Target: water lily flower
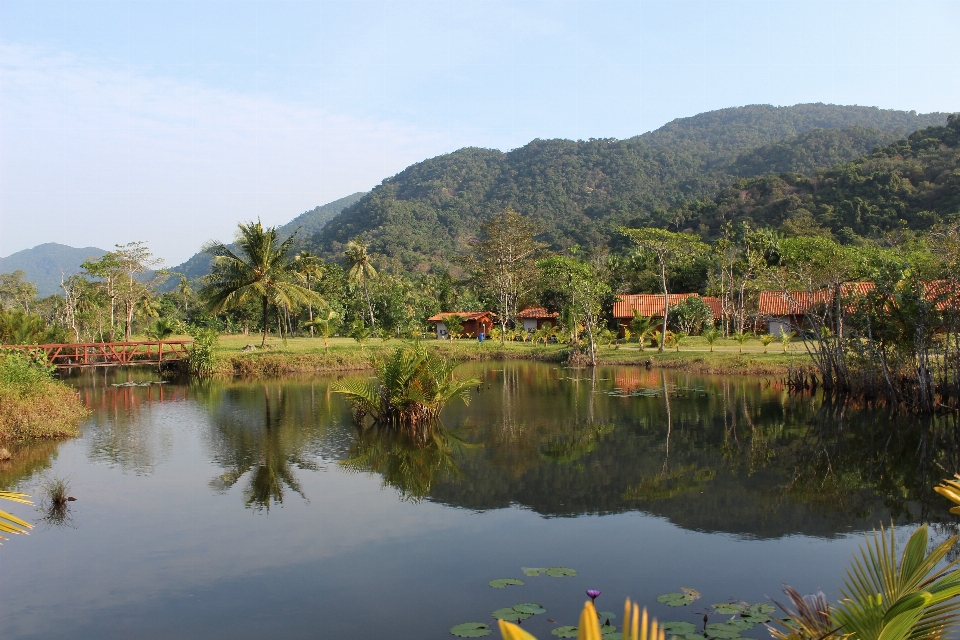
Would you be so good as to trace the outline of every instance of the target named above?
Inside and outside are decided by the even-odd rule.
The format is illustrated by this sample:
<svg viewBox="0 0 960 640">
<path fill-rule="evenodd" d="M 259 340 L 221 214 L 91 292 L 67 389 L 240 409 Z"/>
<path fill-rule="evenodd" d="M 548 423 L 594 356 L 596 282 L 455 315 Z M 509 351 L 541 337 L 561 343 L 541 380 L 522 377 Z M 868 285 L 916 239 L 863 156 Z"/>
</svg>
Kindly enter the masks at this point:
<svg viewBox="0 0 960 640">
<path fill-rule="evenodd" d="M 602 592 L 600 590 L 588 589 L 587 591 L 586 589 L 586 594 L 590 597 L 592 602 L 595 601 L 596 598 L 600 596 Z"/>
</svg>

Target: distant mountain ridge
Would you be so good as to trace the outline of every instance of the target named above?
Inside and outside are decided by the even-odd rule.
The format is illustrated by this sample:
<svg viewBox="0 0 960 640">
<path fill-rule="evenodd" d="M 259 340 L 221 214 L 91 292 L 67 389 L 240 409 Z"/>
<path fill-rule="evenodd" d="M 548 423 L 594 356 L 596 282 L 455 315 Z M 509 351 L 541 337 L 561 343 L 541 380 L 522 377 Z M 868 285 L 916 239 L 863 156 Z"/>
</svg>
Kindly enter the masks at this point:
<svg viewBox="0 0 960 640">
<path fill-rule="evenodd" d="M 451 258 L 466 251 L 484 218 L 509 206 L 540 221 L 545 230 L 543 237 L 552 247 L 608 245 L 619 241 L 615 225 L 649 220 L 652 214 L 691 200 L 709 199 L 737 180 L 770 173 L 810 171 L 853 160 L 922 128 L 945 123 L 948 114 L 927 114 L 854 106 L 807 104 L 784 107 L 757 105 L 719 110 L 672 121 L 658 130 L 627 139 L 537 140 L 506 153 L 494 149 L 466 148 L 417 163 L 381 183 L 352 206 L 346 208 L 304 244 L 327 258 L 339 258 L 347 241 L 363 234 L 372 250 L 411 269 L 424 270 L 450 264 Z"/>
<path fill-rule="evenodd" d="M 299 238 L 309 238 L 321 230 L 323 226 L 337 215 L 345 208 L 355 204 L 367 192 L 357 192 L 300 214 L 292 220 L 279 228 L 281 237 L 286 238 L 299 229 Z M 210 271 L 211 256 L 200 251 L 183 263 L 171 268 L 170 271 L 182 274 L 191 280 L 207 275 Z M 172 290 L 175 281 L 171 279 L 162 289 Z"/>
<path fill-rule="evenodd" d="M 68 277 L 80 271 L 80 265 L 89 259 L 102 257 L 108 251 L 94 247 L 76 248 L 52 242 L 42 244 L 32 248 L 20 251 L 0 259 L 0 273 L 12 273 L 21 269 L 25 275 L 24 280 L 31 282 L 36 286 L 40 297 L 44 297 L 60 292 L 61 277 Z"/>
</svg>

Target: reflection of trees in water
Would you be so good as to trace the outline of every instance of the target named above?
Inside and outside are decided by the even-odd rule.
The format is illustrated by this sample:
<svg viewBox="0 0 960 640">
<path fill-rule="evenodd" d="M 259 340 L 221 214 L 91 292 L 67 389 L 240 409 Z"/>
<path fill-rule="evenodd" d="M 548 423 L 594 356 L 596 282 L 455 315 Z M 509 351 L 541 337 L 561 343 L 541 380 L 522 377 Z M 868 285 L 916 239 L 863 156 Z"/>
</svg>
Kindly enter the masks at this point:
<svg viewBox="0 0 960 640">
<path fill-rule="evenodd" d="M 108 463 L 139 475 L 151 473 L 158 462 L 169 453 L 172 442 L 172 436 L 168 428 L 158 428 L 158 421 L 152 419 L 151 412 L 154 406 L 161 403 L 183 400 L 188 394 L 187 388 L 167 385 L 153 385 L 145 387 L 82 387 L 80 392 L 85 404 L 93 413 L 93 419 L 84 427 L 89 445 L 88 455 L 91 460 Z"/>
<path fill-rule="evenodd" d="M 428 430 L 426 443 L 415 441 L 405 434 L 392 429 L 369 428 L 358 432 L 348 458 L 340 463 L 342 467 L 355 472 L 377 473 L 382 476 L 384 487 L 389 486 L 396 488 L 402 500 L 419 501 L 430 494 L 431 489 L 436 482 L 457 477 L 459 472 L 455 459 L 456 453 L 469 446 L 456 435 L 437 424 Z"/>
<path fill-rule="evenodd" d="M 214 461 L 225 469 L 224 473 L 210 481 L 210 486 L 218 491 L 226 492 L 244 477 L 248 476 L 243 492 L 246 507 L 268 511 L 274 504 L 282 504 L 287 489 L 306 499 L 294 469 L 319 470 L 311 454 L 322 426 L 315 414 L 316 393 L 305 394 L 281 384 L 262 383 L 258 392 L 253 392 L 252 385 L 214 386 L 202 395 L 210 407 L 213 420 L 210 441 L 214 454 Z"/>
<path fill-rule="evenodd" d="M 911 478 L 916 491 L 932 496 L 931 485 L 956 466 L 944 457 L 944 446 L 932 440 L 902 441 L 895 460 L 882 461 L 879 449 L 871 460 L 868 447 L 853 445 L 861 459 L 848 461 L 849 468 L 836 490 L 829 490 L 831 468 L 837 478 L 836 451 L 810 446 L 812 434 L 821 429 L 821 443 L 831 443 L 837 434 L 849 437 L 843 422 L 824 415 L 819 398 L 790 395 L 779 381 L 752 377 L 700 377 L 647 371 L 598 368 L 595 374 L 519 363 L 504 365 L 505 390 L 493 379 L 492 394 L 479 393 L 469 409 L 448 413 L 444 420 L 482 448 L 459 457 L 460 478 L 435 481 L 430 493 L 433 500 L 475 509 L 499 508 L 519 503 L 547 516 L 621 512 L 638 508 L 668 518 L 683 527 L 766 537 L 798 533 L 830 536 L 906 514 L 897 508 L 897 500 L 911 503 L 916 498 L 890 499 L 904 490 L 890 483 L 897 474 Z M 876 422 L 873 439 L 890 439 L 890 430 L 864 409 L 864 436 L 871 421 Z M 917 451 L 937 452 L 931 460 L 945 468 L 925 472 L 917 463 Z M 881 463 L 902 467 L 892 474 L 878 469 L 873 482 L 869 466 Z"/>
<path fill-rule="evenodd" d="M 17 443 L 7 443 L 3 445 L 10 455 L 8 459 L 0 459 L 0 490 L 16 490 L 24 482 L 35 476 L 40 474 L 49 469 L 62 441 L 44 440 L 31 442 Z"/>
<path fill-rule="evenodd" d="M 956 522 L 948 512 L 949 505 L 932 489 L 942 478 L 954 474 L 960 467 L 960 421 L 956 414 L 922 418 L 878 411 L 855 402 L 836 402 L 826 399 L 809 422 L 809 427 L 792 449 L 794 474 L 785 488 L 788 495 L 821 509 L 864 512 L 867 495 L 882 495 L 892 517 L 908 521 Z"/>
</svg>

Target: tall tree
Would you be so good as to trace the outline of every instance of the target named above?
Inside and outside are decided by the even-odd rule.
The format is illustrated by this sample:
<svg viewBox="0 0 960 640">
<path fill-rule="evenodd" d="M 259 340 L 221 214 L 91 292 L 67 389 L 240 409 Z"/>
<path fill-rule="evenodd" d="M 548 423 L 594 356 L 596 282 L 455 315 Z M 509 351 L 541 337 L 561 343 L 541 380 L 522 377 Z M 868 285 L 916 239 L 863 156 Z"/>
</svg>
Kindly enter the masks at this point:
<svg viewBox="0 0 960 640">
<path fill-rule="evenodd" d="M 306 284 L 306 288 L 312 291 L 312 286 L 315 281 L 323 276 L 325 270 L 323 260 L 309 251 L 303 251 L 295 256 L 295 265 L 297 272 Z M 312 302 L 308 302 L 308 317 L 311 324 L 314 320 Z M 314 325 L 309 324 L 311 337 L 314 337 Z"/>
<path fill-rule="evenodd" d="M 596 334 L 603 319 L 603 310 L 611 291 L 597 262 L 590 263 L 574 258 L 555 256 L 539 262 L 543 279 L 548 281 L 551 288 L 560 288 L 563 294 L 565 309 L 574 324 L 582 324 L 588 337 L 591 367 L 597 365 L 596 347 Z"/>
<path fill-rule="evenodd" d="M 482 225 L 480 238 L 476 244 L 472 265 L 478 285 L 487 291 L 495 303 L 501 330 L 501 343 L 505 340 L 506 324 L 515 318 L 518 305 L 522 298 L 534 288 L 538 279 L 537 256 L 547 245 L 534 239 L 542 230 L 538 224 L 525 218 L 511 208 L 507 209 L 493 216 Z"/>
<path fill-rule="evenodd" d="M 15 305 L 21 306 L 26 313 L 30 314 L 30 303 L 36 299 L 37 293 L 36 286 L 29 282 L 24 282 L 25 273 L 21 270 L 17 270 L 9 274 L 0 274 L 0 310 L 9 308 Z"/>
<path fill-rule="evenodd" d="M 97 260 L 85 262 L 82 266 L 87 274 L 100 280 L 111 302 L 111 330 L 115 328 L 115 307 L 117 302 L 123 305 L 124 315 L 124 340 L 129 341 L 132 336 L 132 329 L 135 312 L 141 307 L 143 300 L 151 295 L 153 286 L 159 283 L 166 276 L 165 272 L 153 271 L 162 264 L 162 260 L 154 257 L 145 242 L 139 241 L 116 246 L 116 250 L 108 253 Z M 152 281 L 145 282 L 148 272 L 155 272 Z"/>
<path fill-rule="evenodd" d="M 364 293 L 367 304 L 371 327 L 371 330 L 375 331 L 375 319 L 367 281 L 377 278 L 378 274 L 372 263 L 372 259 L 367 250 L 367 246 L 362 237 L 358 236 L 348 243 L 345 252 L 349 265 L 347 276 L 349 282 L 361 287 Z"/>
<path fill-rule="evenodd" d="M 322 299 L 315 293 L 297 283 L 297 274 L 294 263 L 289 258 L 296 233 L 280 243 L 276 227 L 264 228 L 259 220 L 255 223 L 239 223 L 236 243 L 238 250 L 237 254 L 221 242 L 211 242 L 203 249 L 214 256 L 212 271 L 200 293 L 211 313 L 219 313 L 239 306 L 254 298 L 261 302 L 263 335 L 261 347 L 265 345 L 268 328 L 268 310 L 271 303 L 278 307 L 311 302 L 322 305 Z"/>
<path fill-rule="evenodd" d="M 667 329 L 669 316 L 669 295 L 667 279 L 667 273 L 669 268 L 703 253 L 709 248 L 697 237 L 690 234 L 674 232 L 656 228 L 631 229 L 620 227 L 620 232 L 634 240 L 641 252 L 651 253 L 656 257 L 659 269 L 664 300 L 663 323 L 663 332 L 665 337 Z M 661 353 L 664 348 L 664 340 L 660 340 L 658 349 Z"/>
</svg>

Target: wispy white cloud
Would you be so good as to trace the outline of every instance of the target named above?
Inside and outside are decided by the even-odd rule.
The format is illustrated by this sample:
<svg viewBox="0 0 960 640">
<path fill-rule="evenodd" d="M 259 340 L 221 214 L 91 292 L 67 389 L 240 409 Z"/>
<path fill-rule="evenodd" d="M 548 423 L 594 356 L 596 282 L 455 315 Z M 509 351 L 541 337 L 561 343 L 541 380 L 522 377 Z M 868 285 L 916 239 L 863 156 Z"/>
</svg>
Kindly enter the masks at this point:
<svg viewBox="0 0 960 640">
<path fill-rule="evenodd" d="M 262 95 L 249 95 L 151 75 L 130 68 L 10 43 L 0 45 L 0 256 L 47 241 L 106 247 L 133 240 L 146 240 L 156 253 L 172 264 L 190 255 L 205 239 L 229 237 L 237 221 L 260 217 L 268 223 L 284 223 L 303 210 L 359 190 L 366 190 L 411 163 L 455 147 L 449 136 L 406 123 L 362 119 L 323 110 L 320 105 L 286 104 Z"/>
</svg>

